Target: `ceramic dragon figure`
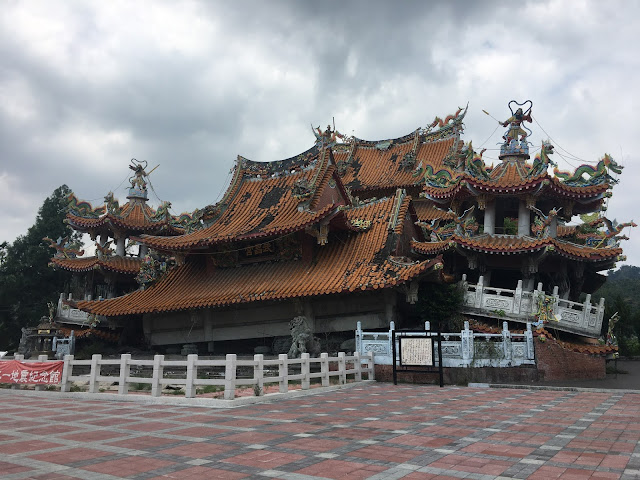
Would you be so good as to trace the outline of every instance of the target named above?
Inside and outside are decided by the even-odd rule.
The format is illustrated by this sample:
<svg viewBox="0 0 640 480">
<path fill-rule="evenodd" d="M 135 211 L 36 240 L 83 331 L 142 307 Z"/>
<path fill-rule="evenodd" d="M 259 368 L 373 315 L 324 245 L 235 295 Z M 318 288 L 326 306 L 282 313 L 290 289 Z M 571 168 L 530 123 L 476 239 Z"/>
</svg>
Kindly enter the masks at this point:
<svg viewBox="0 0 640 480">
<path fill-rule="evenodd" d="M 554 147 L 548 140 L 542 142 L 541 150 L 535 157 L 533 162 L 532 167 L 527 176 L 530 177 L 536 177 L 546 172 L 550 164 L 557 168 L 557 164 L 550 159 L 549 155 L 553 154 Z"/>
<path fill-rule="evenodd" d="M 81 201 L 76 197 L 74 193 L 70 193 L 67 198 L 68 202 L 67 208 L 69 212 L 73 214 L 81 217 L 90 218 L 96 218 L 102 215 L 106 212 L 106 206 L 104 206 L 93 208 L 91 204 L 85 201 Z"/>
<path fill-rule="evenodd" d="M 463 152 L 465 152 L 465 159 L 464 168 L 466 172 L 479 179 L 484 179 L 486 180 L 490 178 L 490 176 L 482 159 L 482 155 L 485 150 L 481 150 L 480 154 L 475 154 L 472 145 L 471 141 L 467 146 L 463 147 Z"/>
<path fill-rule="evenodd" d="M 539 209 L 534 206 L 531 206 L 530 209 L 536 214 L 536 218 L 532 230 L 537 238 L 546 238 L 550 236 L 550 227 L 552 222 L 557 216 L 562 208 L 552 208 L 547 215 Z"/>
<path fill-rule="evenodd" d="M 74 243 L 69 244 L 69 237 L 60 238 L 56 241 L 48 237 L 44 237 L 43 241 L 49 242 L 49 246 L 57 251 L 56 252 L 55 256 L 61 258 L 75 258 L 84 254 L 84 250 L 79 250 Z"/>
<path fill-rule="evenodd" d="M 609 171 L 613 172 L 617 174 L 621 174 L 623 167 L 616 162 L 609 154 L 605 154 L 595 167 L 591 165 L 585 164 L 578 167 L 573 173 L 559 170 L 558 167 L 554 168 L 554 175 L 564 183 L 570 186 L 580 186 L 599 185 L 605 183 L 615 184 L 619 182 L 610 176 Z"/>
<path fill-rule="evenodd" d="M 436 172 L 431 165 L 427 164 L 425 168 L 425 172 L 424 177 L 427 184 L 431 186 L 443 188 L 447 187 L 455 183 L 456 181 L 454 178 L 454 173 L 450 168 L 446 167 Z"/>
<path fill-rule="evenodd" d="M 165 201 L 161 203 L 161 204 L 156 211 L 156 212 L 153 218 L 155 220 L 163 220 L 171 217 L 169 210 L 171 207 L 171 202 Z"/>
<path fill-rule="evenodd" d="M 109 192 L 104 198 L 105 203 L 106 205 L 106 209 L 109 214 L 115 215 L 119 215 L 121 210 L 117 199 L 115 199 L 113 192 Z"/>
</svg>

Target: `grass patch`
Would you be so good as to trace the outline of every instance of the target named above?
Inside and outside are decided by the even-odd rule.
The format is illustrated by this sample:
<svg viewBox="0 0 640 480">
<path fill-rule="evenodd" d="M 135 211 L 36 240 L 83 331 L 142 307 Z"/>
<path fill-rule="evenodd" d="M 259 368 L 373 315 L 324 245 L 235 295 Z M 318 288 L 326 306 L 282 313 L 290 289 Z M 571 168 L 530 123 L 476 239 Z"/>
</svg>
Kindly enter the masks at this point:
<svg viewBox="0 0 640 480">
<path fill-rule="evenodd" d="M 139 391 L 150 391 L 152 387 L 151 388 L 151 384 L 147 383 L 135 382 L 137 383 L 130 383 L 129 385 L 132 390 Z"/>
<path fill-rule="evenodd" d="M 197 394 L 206 394 L 215 393 L 219 392 L 223 390 L 223 386 L 211 385 L 205 385 L 207 386 L 197 388 L 196 391 Z"/>
</svg>

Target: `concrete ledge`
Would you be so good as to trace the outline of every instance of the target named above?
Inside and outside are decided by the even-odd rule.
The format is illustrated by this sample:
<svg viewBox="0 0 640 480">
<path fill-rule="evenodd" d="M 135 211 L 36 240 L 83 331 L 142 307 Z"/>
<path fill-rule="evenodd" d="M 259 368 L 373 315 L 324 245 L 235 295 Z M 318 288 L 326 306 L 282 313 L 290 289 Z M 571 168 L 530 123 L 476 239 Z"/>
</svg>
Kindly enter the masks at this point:
<svg viewBox="0 0 640 480">
<path fill-rule="evenodd" d="M 540 390 L 563 391 L 590 392 L 595 393 L 623 393 L 640 394 L 640 390 L 630 389 L 623 389 L 611 388 L 607 389 L 603 388 L 574 387 L 566 386 L 556 386 L 534 385 L 520 385 L 498 384 L 483 384 L 479 383 L 471 384 L 470 382 L 469 387 L 482 388 L 514 389 Z"/>
<path fill-rule="evenodd" d="M 151 405 L 164 405 L 189 406 L 222 409 L 289 399 L 331 392 L 342 389 L 365 385 L 371 383 L 375 383 L 375 380 L 363 380 L 363 381 L 325 387 L 319 387 L 307 390 L 292 390 L 286 393 L 272 393 L 257 397 L 253 396 L 241 397 L 231 400 L 208 398 L 187 398 L 179 396 L 174 397 L 168 396 L 153 397 L 149 395 L 133 394 L 96 393 L 80 392 L 43 391 L 12 389 L 0 389 L 0 395 L 17 395 L 52 399 L 56 398 L 67 399 L 99 400 L 125 402 L 132 402 Z"/>
</svg>

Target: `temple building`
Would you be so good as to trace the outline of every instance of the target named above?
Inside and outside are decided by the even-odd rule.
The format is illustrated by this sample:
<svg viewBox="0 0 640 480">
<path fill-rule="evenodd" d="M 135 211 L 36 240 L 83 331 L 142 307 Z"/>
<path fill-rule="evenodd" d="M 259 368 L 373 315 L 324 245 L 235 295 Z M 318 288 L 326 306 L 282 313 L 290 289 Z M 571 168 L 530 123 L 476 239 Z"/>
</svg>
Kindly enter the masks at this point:
<svg viewBox="0 0 640 480">
<path fill-rule="evenodd" d="M 244 339 L 268 339 L 289 334 L 289 321 L 303 315 L 315 333 L 352 332 L 358 320 L 367 329 L 384 328 L 413 314 L 419 291 L 428 292 L 430 282 L 458 282 L 465 291 L 464 313 L 477 320 L 506 319 L 517 322 L 554 322 L 553 327 L 581 338 L 598 338 L 602 324 L 604 305 L 590 305 L 590 295 L 605 279 L 600 273 L 623 259 L 619 234 L 624 226 L 608 220 L 601 214 L 621 168 L 608 154 L 595 166 L 583 165 L 574 172 L 549 171 L 553 146 L 545 141 L 532 162 L 526 122 L 531 121 L 531 104 L 512 102 L 497 165 L 490 166 L 461 137 L 466 108 L 400 138 L 369 141 L 343 135 L 330 127 L 313 129 L 315 144 L 303 153 L 284 160 L 258 163 L 238 156 L 232 181 L 221 201 L 189 214 L 170 216 L 167 205 L 155 212 L 147 206 L 143 167 L 133 178 L 128 204 L 116 208 L 108 197 L 103 213 L 69 212 L 69 225 L 98 239 L 102 249 L 112 237 L 116 250 L 90 259 L 53 259 L 58 268 L 100 270 L 106 288 L 101 299 L 87 297 L 73 306 L 109 324 L 139 323 L 147 343 L 155 347 L 195 344 L 201 353 L 216 351 L 215 342 Z M 127 238 L 137 243 L 138 258 L 122 256 Z M 582 225 L 569 225 L 575 216 L 601 212 Z"/>
<path fill-rule="evenodd" d="M 101 322 L 96 316 L 79 310 L 76 301 L 95 299 L 99 300 L 122 296 L 138 288 L 140 284 L 144 284 L 144 266 L 151 260 L 146 245 L 138 244 L 130 238 L 143 234 L 176 235 L 184 233 L 184 229 L 174 226 L 175 221 L 168 211 L 170 204 L 165 202 L 156 210 L 149 206 L 145 169 L 148 164 L 132 159 L 130 167 L 133 173 L 129 180 L 131 185 L 128 191 L 127 202 L 121 205 L 112 192 L 107 193 L 104 206 L 94 208 L 87 202 L 78 200 L 72 192 L 69 197 L 69 206 L 65 221 L 77 232 L 86 233 L 95 244 L 95 256 L 81 256 L 84 252 L 66 246 L 66 239 L 55 242 L 49 239 L 56 253 L 49 263 L 52 267 L 74 272 L 75 292 L 62 293 L 59 299 L 54 321 L 64 335 L 73 329 L 77 337 L 90 333 L 103 338 L 116 339 L 125 324 L 116 320 L 102 324 L 103 329 L 94 329 Z M 117 333 L 108 332 L 118 329 Z"/>
</svg>

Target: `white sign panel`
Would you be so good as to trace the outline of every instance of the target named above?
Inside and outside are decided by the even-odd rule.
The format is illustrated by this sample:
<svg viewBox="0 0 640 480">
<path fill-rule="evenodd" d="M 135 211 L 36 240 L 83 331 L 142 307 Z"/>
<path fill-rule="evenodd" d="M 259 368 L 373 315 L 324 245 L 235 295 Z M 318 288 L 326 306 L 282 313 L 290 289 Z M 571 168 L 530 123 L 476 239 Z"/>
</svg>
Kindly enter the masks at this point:
<svg viewBox="0 0 640 480">
<path fill-rule="evenodd" d="M 404 366 L 434 366 L 433 349 L 433 342 L 431 338 L 419 337 L 400 337 L 399 341 L 400 351 L 400 364 Z"/>
</svg>

